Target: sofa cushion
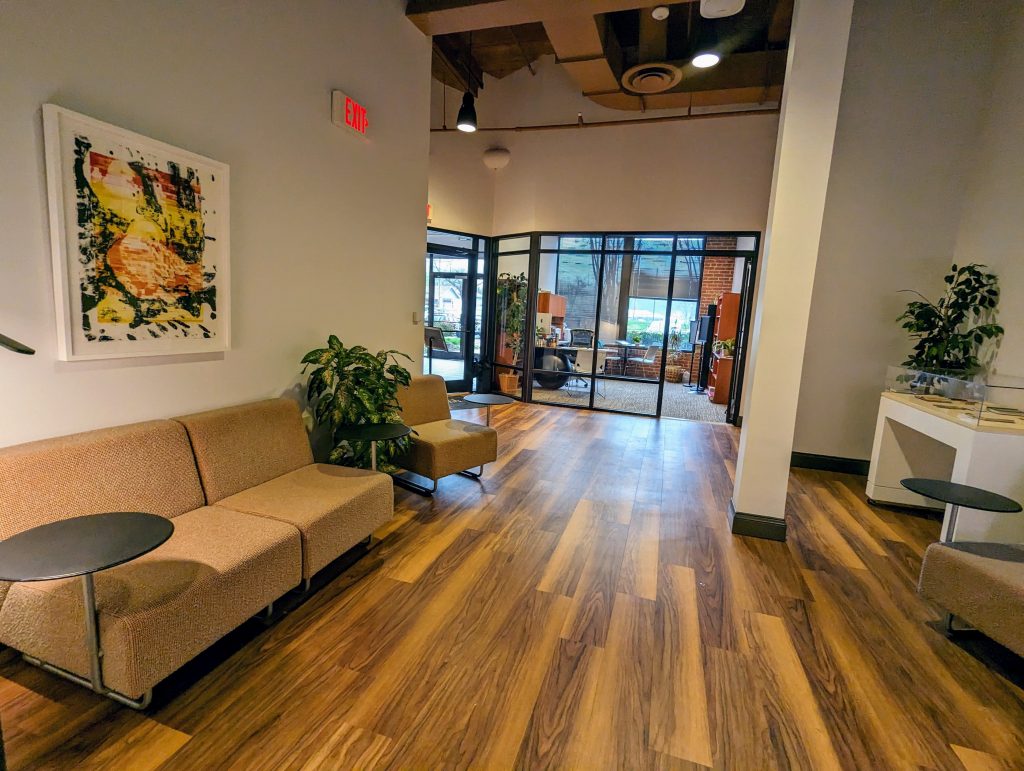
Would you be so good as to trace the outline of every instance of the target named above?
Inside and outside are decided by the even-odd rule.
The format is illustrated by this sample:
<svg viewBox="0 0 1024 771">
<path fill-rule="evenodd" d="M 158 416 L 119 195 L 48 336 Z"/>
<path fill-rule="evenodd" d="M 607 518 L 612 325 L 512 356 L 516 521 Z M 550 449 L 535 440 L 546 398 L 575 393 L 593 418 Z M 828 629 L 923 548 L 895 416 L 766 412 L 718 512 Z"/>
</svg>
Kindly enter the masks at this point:
<svg viewBox="0 0 1024 771">
<path fill-rule="evenodd" d="M 989 543 L 959 542 L 952 544 L 931 544 L 926 551 L 919 582 L 920 593 L 946 610 L 965 620 L 988 636 L 1024 656 L 1024 550 L 1024 546 Z"/>
<path fill-rule="evenodd" d="M 413 375 L 409 387 L 400 387 L 397 396 L 403 421 L 406 425 L 413 426 L 451 418 L 446 386 L 443 378 L 437 375 Z"/>
<path fill-rule="evenodd" d="M 312 464 L 223 499 L 219 505 L 250 514 L 287 522 L 301 531 L 303 549 L 302 568 L 303 578 L 308 578 L 356 544 L 393 516 L 394 497 L 391 478 L 385 474 L 358 469 L 322 464 Z"/>
<path fill-rule="evenodd" d="M 416 425 L 411 447 L 406 453 L 395 459 L 395 463 L 401 467 L 435 480 L 445 476 L 495 461 L 497 456 L 497 433 L 493 428 L 460 420 L 448 419 Z"/>
<path fill-rule="evenodd" d="M 255 402 L 176 418 L 188 431 L 208 505 L 226 497 L 312 463 L 312 453 L 298 405 L 292 400 L 282 398 Z"/>
<path fill-rule="evenodd" d="M 36 526 L 73 517 L 110 511 L 139 511 L 174 517 L 204 505 L 203 493 L 188 438 L 182 425 L 169 420 L 160 420 L 109 428 L 33 442 L 0 449 L 0 540 Z M 0 583 L 0 602 L 8 586 Z"/>
<path fill-rule="evenodd" d="M 129 563 L 94 574 L 105 686 L 135 698 L 300 582 L 300 542 L 298 530 L 289 525 L 212 505 L 174 517 L 175 531 L 169 540 L 155 550 Z M 81 581 L 77 578 L 14 584 L 0 610 L 0 642 L 86 677 L 89 669 L 83 629 L 84 622 Z"/>
</svg>

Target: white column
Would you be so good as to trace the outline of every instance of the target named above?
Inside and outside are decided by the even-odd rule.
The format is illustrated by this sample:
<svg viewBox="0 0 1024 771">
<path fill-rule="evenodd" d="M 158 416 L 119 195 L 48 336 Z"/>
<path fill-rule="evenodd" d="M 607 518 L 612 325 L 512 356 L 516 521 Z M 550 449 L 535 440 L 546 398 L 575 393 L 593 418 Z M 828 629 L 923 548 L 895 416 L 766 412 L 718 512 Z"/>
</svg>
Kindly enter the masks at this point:
<svg viewBox="0 0 1024 771">
<path fill-rule="evenodd" d="M 733 532 L 780 539 L 785 537 L 784 514 L 806 335 L 852 15 L 853 0 L 797 0 L 791 33 L 772 188 L 747 369 L 751 385 L 741 434 L 731 515 Z"/>
</svg>

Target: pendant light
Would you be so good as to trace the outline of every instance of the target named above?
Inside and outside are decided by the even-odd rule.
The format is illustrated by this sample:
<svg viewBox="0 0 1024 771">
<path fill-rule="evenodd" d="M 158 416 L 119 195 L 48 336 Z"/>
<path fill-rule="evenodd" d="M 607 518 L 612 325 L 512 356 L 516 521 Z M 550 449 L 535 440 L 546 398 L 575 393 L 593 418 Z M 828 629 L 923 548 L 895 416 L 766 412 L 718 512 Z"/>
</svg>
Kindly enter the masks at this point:
<svg viewBox="0 0 1024 771">
<path fill-rule="evenodd" d="M 474 98 L 471 92 L 467 91 L 463 97 L 462 104 L 459 110 L 457 118 L 457 126 L 458 130 L 469 133 L 477 131 L 477 117 L 474 102 Z"/>
</svg>

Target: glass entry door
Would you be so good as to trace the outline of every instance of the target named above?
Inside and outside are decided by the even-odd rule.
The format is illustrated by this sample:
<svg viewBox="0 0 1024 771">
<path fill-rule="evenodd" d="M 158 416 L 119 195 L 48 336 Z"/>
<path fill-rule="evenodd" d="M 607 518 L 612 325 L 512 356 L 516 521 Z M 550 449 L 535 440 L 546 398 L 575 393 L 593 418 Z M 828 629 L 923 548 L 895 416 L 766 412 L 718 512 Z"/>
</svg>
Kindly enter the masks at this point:
<svg viewBox="0 0 1024 771">
<path fill-rule="evenodd" d="M 450 390 L 469 390 L 463 385 L 467 379 L 466 358 L 467 347 L 471 345 L 472 331 L 468 324 L 469 279 L 467 275 L 447 274 L 434 274 L 428 289 L 426 324 L 428 331 L 424 341 L 428 344 L 427 357 L 427 372 L 441 375 L 451 386 Z"/>
<path fill-rule="evenodd" d="M 450 392 L 473 390 L 481 346 L 482 293 L 480 289 L 483 275 L 485 238 L 429 229 L 426 259 L 426 293 L 424 311 L 424 373 L 442 375 Z"/>
</svg>

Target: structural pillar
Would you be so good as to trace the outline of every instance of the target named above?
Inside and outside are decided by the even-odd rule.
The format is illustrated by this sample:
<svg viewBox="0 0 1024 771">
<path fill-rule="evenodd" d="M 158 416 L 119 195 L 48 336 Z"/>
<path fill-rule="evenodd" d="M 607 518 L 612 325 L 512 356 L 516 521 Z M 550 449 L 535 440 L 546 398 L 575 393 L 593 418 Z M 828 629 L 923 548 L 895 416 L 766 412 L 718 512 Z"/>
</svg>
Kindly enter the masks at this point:
<svg viewBox="0 0 1024 771">
<path fill-rule="evenodd" d="M 794 12 L 763 255 L 760 264 L 747 373 L 750 388 L 741 431 L 734 490 L 729 512 L 732 533 L 785 541 L 785 507 L 806 336 L 851 23 L 853 0 L 797 0 Z"/>
</svg>

